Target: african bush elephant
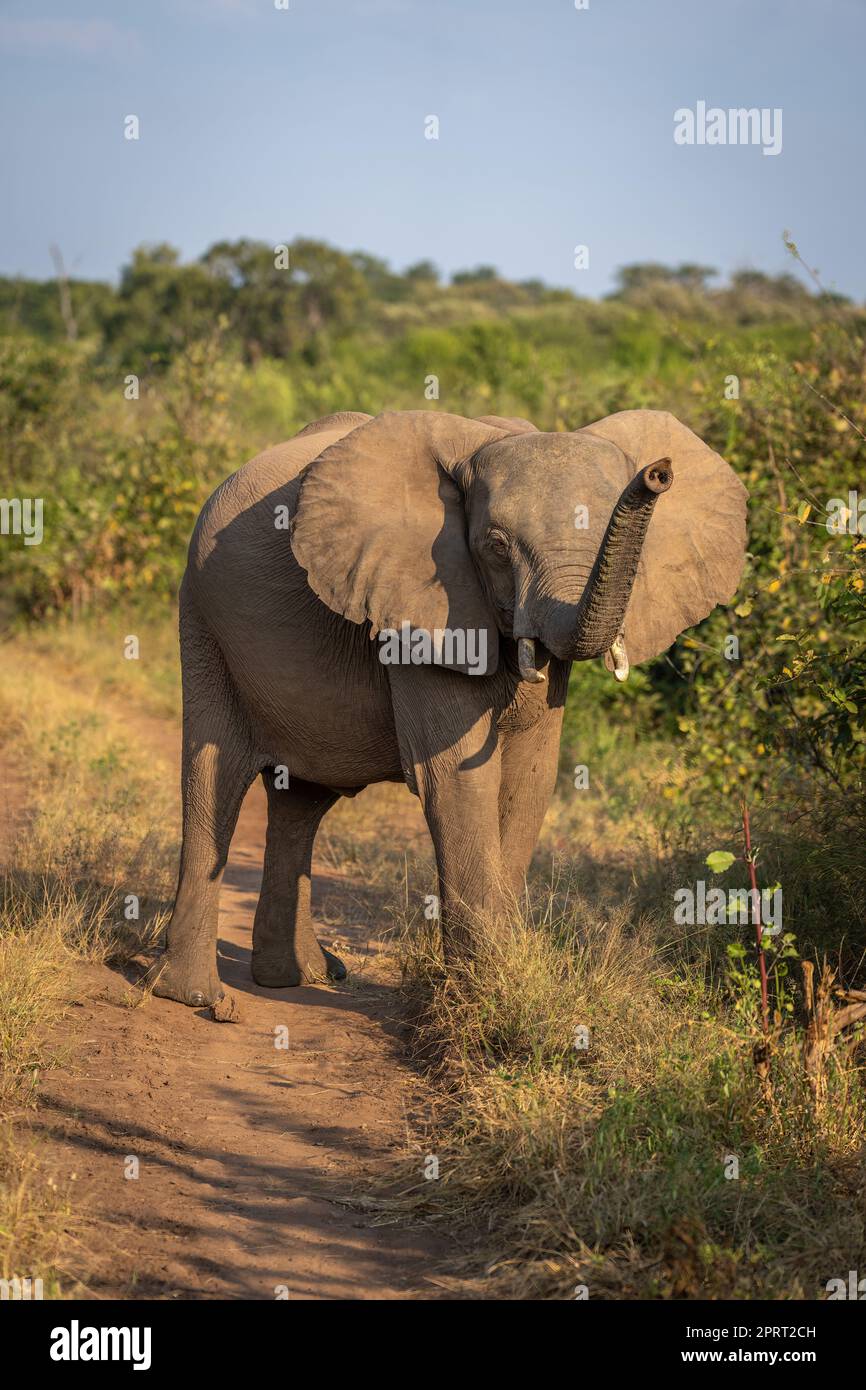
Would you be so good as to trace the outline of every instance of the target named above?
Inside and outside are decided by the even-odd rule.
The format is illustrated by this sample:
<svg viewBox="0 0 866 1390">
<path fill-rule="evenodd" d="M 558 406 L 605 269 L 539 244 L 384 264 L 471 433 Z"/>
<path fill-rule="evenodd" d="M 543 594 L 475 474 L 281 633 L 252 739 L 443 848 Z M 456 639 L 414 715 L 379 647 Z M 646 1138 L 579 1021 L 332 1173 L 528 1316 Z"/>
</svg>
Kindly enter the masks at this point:
<svg viewBox="0 0 866 1390">
<path fill-rule="evenodd" d="M 572 433 L 541 433 L 527 421 L 423 411 L 331 415 L 261 454 L 225 481 L 205 504 L 194 531 L 179 599 L 183 679 L 183 840 L 178 890 L 155 992 L 197 1007 L 220 997 L 216 941 L 219 884 L 242 797 L 261 772 L 269 801 L 263 882 L 254 922 L 252 972 L 259 985 L 279 987 L 344 976 L 342 963 L 319 946 L 310 917 L 311 856 L 317 826 L 334 801 L 379 781 L 403 781 L 420 798 L 436 852 L 445 961 L 470 944 L 470 924 L 500 912 L 507 894 L 519 892 L 554 785 L 570 663 L 604 656 L 616 675 L 668 648 L 677 635 L 733 596 L 745 557 L 745 489 L 725 462 L 669 413 L 640 410 L 618 413 Z"/>
</svg>

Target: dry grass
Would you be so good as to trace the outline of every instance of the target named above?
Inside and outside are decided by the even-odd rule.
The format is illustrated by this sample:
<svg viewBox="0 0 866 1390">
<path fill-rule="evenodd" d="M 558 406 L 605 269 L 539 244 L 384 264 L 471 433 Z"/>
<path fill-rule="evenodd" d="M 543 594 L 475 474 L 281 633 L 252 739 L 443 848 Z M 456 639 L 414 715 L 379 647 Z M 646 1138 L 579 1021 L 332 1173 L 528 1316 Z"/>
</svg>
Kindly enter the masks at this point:
<svg viewBox="0 0 866 1390">
<path fill-rule="evenodd" d="M 439 1181 L 413 1181 L 409 1199 L 435 1217 L 489 1227 L 481 1252 L 467 1261 L 465 1291 L 511 1298 L 574 1298 L 580 1285 L 600 1298 L 818 1298 L 829 1280 L 866 1261 L 866 1099 L 856 1055 L 838 1050 L 828 1069 L 826 1099 L 814 1102 L 803 1067 L 801 1030 L 790 1024 L 779 1033 L 773 1061 L 774 1100 L 765 1099 L 752 1063 L 753 1034 L 739 1022 L 709 954 L 672 939 L 666 914 L 641 912 L 627 902 L 601 909 L 560 880 L 535 918 L 517 914 L 494 941 L 488 937 L 469 966 L 445 978 L 434 933 L 413 921 L 404 932 L 404 969 L 418 1021 L 419 1053 L 439 1081 L 442 1098 L 432 1152 L 439 1158 Z M 732 1155 L 740 1165 L 737 1178 L 726 1177 Z"/>
<path fill-rule="evenodd" d="M 146 755 L 130 745 L 121 713 L 111 703 L 111 691 L 96 674 L 105 655 L 98 640 L 84 670 L 70 667 L 73 646 L 86 646 L 80 635 L 64 641 L 61 655 L 43 633 L 38 642 L 22 638 L 6 643 L 0 679 L 0 726 L 5 731 L 0 756 L 20 789 L 17 838 L 4 842 L 0 892 L 0 1265 L 4 1278 L 42 1278 L 47 1297 L 63 1292 L 54 1266 L 74 1215 L 66 1195 L 57 1189 L 27 1128 L 27 1116 L 36 1099 L 40 1072 L 58 1061 L 51 1030 L 62 1020 L 70 1000 L 72 958 L 124 961 L 155 944 L 164 924 L 174 868 L 175 805 L 173 784 L 149 749 Z M 139 898 L 139 918 L 127 920 L 129 893 Z"/>
<path fill-rule="evenodd" d="M 55 678 L 114 704 L 132 702 L 137 711 L 158 717 L 180 719 L 181 695 L 176 614 L 152 616 L 134 609 L 119 614 L 104 614 L 87 622 L 58 619 L 29 631 L 25 642 L 13 643 L 11 654 L 13 661 L 17 650 L 40 662 L 40 669 L 45 670 L 44 657 Z M 137 660 L 123 657 L 125 639 L 129 634 L 138 637 L 140 654 Z"/>
<path fill-rule="evenodd" d="M 39 1158 L 20 1123 L 34 1102 L 41 1070 L 51 1062 L 45 1046 L 50 1028 L 62 1018 L 67 996 L 66 953 L 57 919 L 50 914 L 25 923 L 17 909 L 10 907 L 8 899 L 4 902 L 0 940 L 0 1277 L 41 1278 L 48 1291 L 57 1285 L 52 1265 L 69 1212 L 66 1200 L 40 1166 Z"/>
</svg>

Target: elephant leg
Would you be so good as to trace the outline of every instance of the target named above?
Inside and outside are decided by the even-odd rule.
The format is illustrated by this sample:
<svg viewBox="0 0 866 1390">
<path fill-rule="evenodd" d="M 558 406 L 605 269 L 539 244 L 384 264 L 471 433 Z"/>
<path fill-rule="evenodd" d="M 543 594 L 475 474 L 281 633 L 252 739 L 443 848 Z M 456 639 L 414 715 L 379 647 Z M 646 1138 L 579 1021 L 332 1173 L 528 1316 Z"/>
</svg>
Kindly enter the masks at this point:
<svg viewBox="0 0 866 1390">
<path fill-rule="evenodd" d="M 488 690 L 464 675 L 439 669 L 389 666 L 398 737 L 406 780 L 420 798 L 435 850 L 438 874 L 442 940 L 446 963 L 452 963 L 472 949 L 478 930 L 492 929 L 504 906 L 499 824 L 500 750 Z"/>
<path fill-rule="evenodd" d="M 262 886 L 253 926 L 252 975 L 258 985 L 277 988 L 345 978 L 346 971 L 341 961 L 318 944 L 310 915 L 311 865 L 314 840 L 321 819 L 338 798 L 338 794 L 314 783 L 293 780 L 287 788 L 275 788 L 272 768 L 262 773 L 268 800 L 268 820 Z"/>
<path fill-rule="evenodd" d="M 424 811 L 433 842 L 438 872 L 443 952 L 446 964 L 451 964 L 467 953 L 472 953 L 478 931 L 492 930 L 504 907 L 504 879 L 500 852 L 497 808 L 498 752 L 494 766 L 464 770 L 434 781 L 422 796 Z"/>
<path fill-rule="evenodd" d="M 502 859 L 508 890 L 518 901 L 524 892 L 526 875 L 556 783 L 563 712 L 562 707 L 547 709 L 536 724 L 527 729 L 508 732 L 502 736 L 502 772 L 499 796 L 499 818 Z"/>
<path fill-rule="evenodd" d="M 154 993 L 197 1008 L 212 1003 L 221 996 L 216 949 L 220 884 L 241 803 L 258 769 L 245 717 L 239 706 L 220 649 L 182 592 L 180 625 L 183 680 L 183 736 L 182 771 L 183 833 L 178 886 L 167 936 L 167 951 L 151 972 Z"/>
</svg>

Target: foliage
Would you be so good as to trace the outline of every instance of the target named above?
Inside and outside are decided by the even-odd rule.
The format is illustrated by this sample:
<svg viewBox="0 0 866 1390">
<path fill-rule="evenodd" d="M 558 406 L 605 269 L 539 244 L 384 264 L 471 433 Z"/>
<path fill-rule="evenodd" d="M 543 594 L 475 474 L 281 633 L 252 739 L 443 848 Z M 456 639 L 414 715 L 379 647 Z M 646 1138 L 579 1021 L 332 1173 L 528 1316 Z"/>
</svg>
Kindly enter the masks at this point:
<svg viewBox="0 0 866 1390">
<path fill-rule="evenodd" d="M 123 380 L 110 389 L 103 378 L 92 373 L 87 356 L 77 349 L 43 345 L 32 339 L 0 340 L 0 445 L 12 469 L 5 495 L 44 500 L 44 538 L 39 545 L 27 546 L 20 537 L 4 536 L 0 559 L 6 604 L 35 617 L 117 600 L 118 595 L 153 594 L 166 599 L 174 594 L 182 572 L 185 550 L 195 517 L 215 478 L 242 462 L 243 456 L 231 434 L 228 405 L 235 378 L 233 362 L 218 355 L 219 328 L 209 340 L 190 344 L 149 392 L 146 378 L 140 400 L 125 399 Z"/>
<path fill-rule="evenodd" d="M 696 632 L 681 639 L 673 659 L 683 678 L 677 709 L 684 754 L 695 787 L 726 796 L 734 792 L 803 795 L 812 781 L 836 788 L 862 807 L 866 742 L 866 537 L 857 530 L 858 516 L 850 518 L 851 534 L 834 531 L 838 500 L 857 490 L 866 423 L 863 384 L 866 373 L 866 346 L 862 332 L 829 322 L 814 330 L 809 355 L 785 363 L 770 352 L 745 362 L 740 377 L 740 401 L 710 407 L 705 431 L 743 476 L 750 493 L 750 565 L 735 607 L 719 611 Z"/>
</svg>

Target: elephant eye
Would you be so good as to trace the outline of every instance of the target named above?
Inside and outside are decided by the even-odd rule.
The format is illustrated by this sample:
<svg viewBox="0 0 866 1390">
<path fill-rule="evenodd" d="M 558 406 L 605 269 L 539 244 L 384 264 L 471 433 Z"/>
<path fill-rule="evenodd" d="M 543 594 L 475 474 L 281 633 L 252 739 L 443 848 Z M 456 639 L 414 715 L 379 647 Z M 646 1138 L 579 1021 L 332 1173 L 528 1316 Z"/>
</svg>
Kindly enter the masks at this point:
<svg viewBox="0 0 866 1390">
<path fill-rule="evenodd" d="M 504 558 L 508 556 L 510 549 L 509 541 L 505 534 L 499 531 L 490 531 L 487 537 L 487 546 L 497 557 Z"/>
</svg>

